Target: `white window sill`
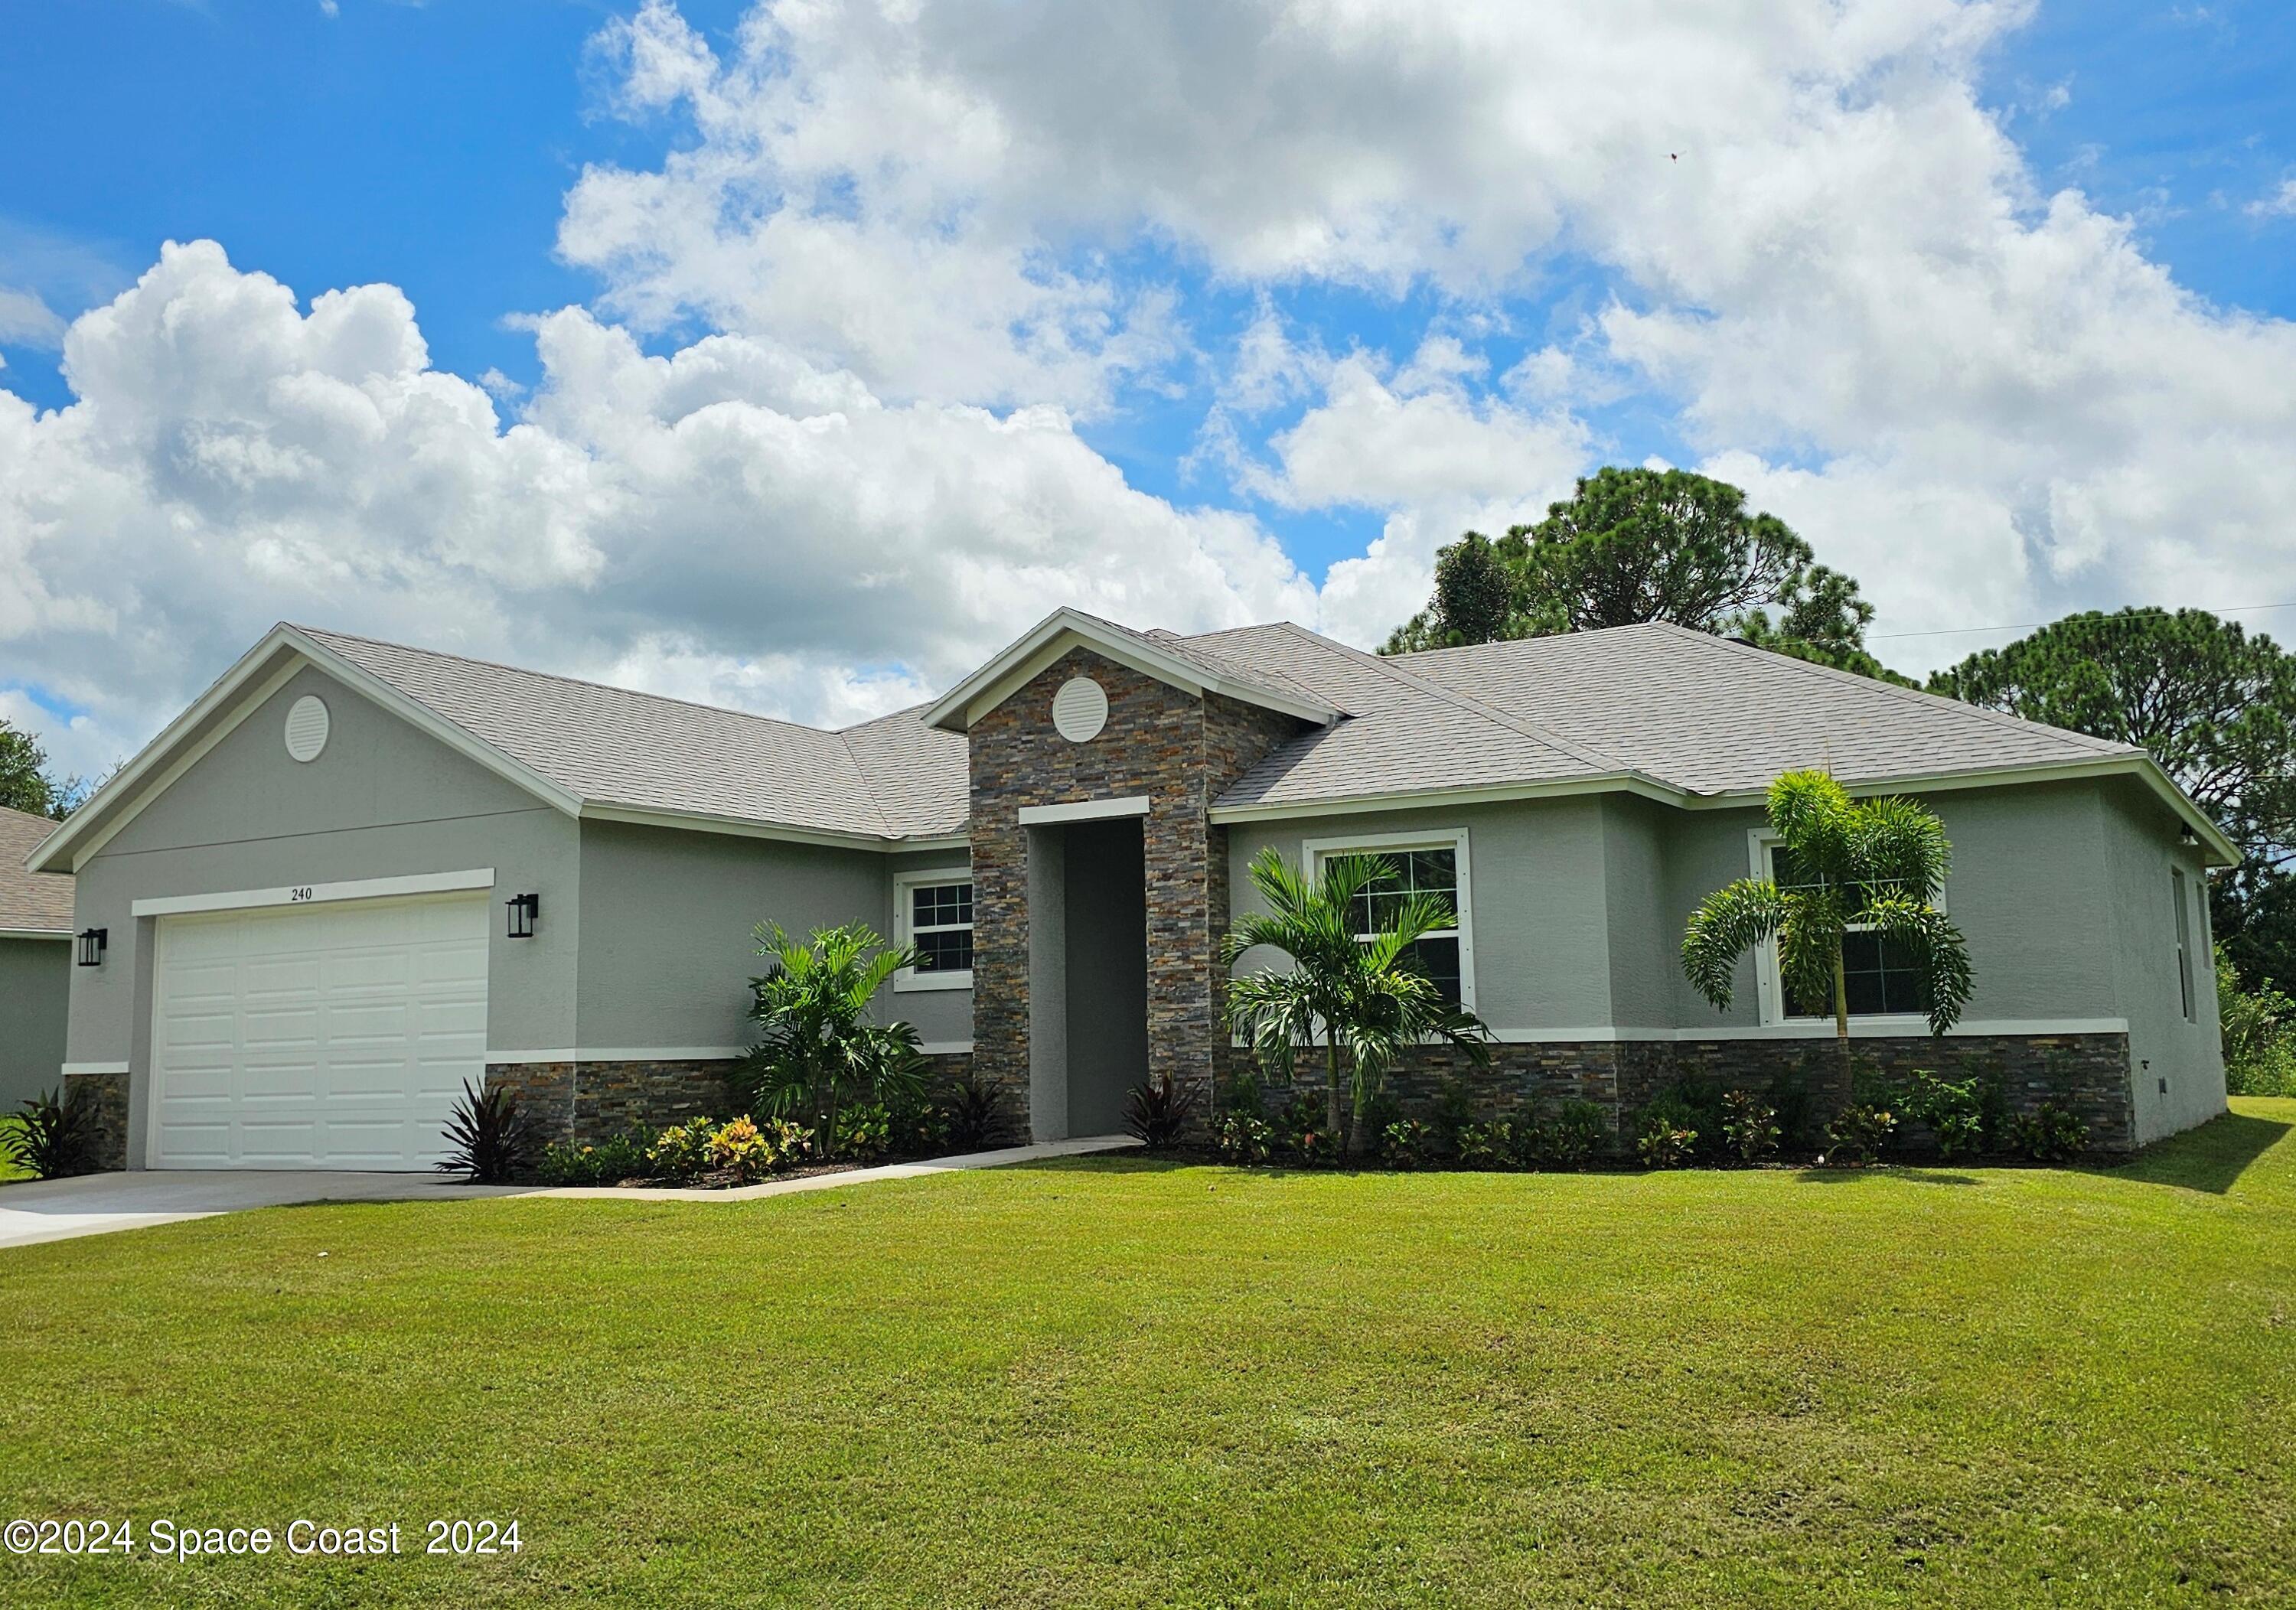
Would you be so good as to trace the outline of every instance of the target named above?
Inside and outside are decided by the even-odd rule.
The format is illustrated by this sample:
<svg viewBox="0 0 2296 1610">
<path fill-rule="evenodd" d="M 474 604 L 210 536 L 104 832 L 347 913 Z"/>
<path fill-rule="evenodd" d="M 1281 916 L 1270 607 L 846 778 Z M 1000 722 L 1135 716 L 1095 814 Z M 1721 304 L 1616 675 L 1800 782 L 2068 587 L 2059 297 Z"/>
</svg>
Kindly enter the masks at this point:
<svg viewBox="0 0 2296 1610">
<path fill-rule="evenodd" d="M 1851 1036 L 1901 1036 L 1908 1034 L 1931 1034 L 1931 1026 L 1925 1014 L 1873 1014 L 1849 1016 L 1849 1025 Z M 1833 1036 L 1837 1034 L 1837 1021 L 1831 1015 L 1824 1017 L 1802 1017 L 1767 1020 L 1761 1028 L 1781 1037 Z"/>
<path fill-rule="evenodd" d="M 906 971 L 895 975 L 893 987 L 898 992 L 972 989 L 973 981 L 972 971 L 969 970 L 920 973 Z"/>
</svg>

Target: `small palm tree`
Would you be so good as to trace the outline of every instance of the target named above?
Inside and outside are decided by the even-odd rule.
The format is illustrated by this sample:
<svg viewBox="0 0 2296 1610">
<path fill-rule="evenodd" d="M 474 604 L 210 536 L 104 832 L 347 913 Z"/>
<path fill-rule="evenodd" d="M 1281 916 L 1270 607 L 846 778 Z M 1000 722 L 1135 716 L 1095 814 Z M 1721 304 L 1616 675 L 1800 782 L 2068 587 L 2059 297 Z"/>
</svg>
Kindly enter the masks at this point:
<svg viewBox="0 0 2296 1610">
<path fill-rule="evenodd" d="M 886 947 L 865 922 L 817 929 L 800 940 L 769 921 L 758 927 L 758 953 L 771 963 L 767 973 L 751 980 L 753 1001 L 750 1015 L 759 1024 L 759 1042 L 737 1067 L 736 1081 L 758 1107 L 781 1117 L 801 1116 L 815 1122 L 821 1150 L 834 1155 L 840 1109 L 853 1101 L 913 1096 L 922 1083 L 923 1065 L 916 1030 L 906 1022 L 878 1023 L 868 1018 L 869 1005 L 888 980 L 917 960 L 912 950 Z"/>
<path fill-rule="evenodd" d="M 1960 1017 L 1972 989 L 1971 966 L 1963 936 L 1933 903 L 1948 868 L 1950 847 L 1938 818 L 1923 805 L 1898 797 L 1853 801 L 1828 772 L 1812 770 L 1782 774 L 1767 791 L 1770 825 L 1800 876 L 1789 887 L 1768 879 L 1743 879 L 1710 895 L 1692 916 L 1681 947 L 1688 980 L 1718 1009 L 1728 1008 L 1737 960 L 1775 935 L 1782 984 L 1791 998 L 1832 1000 L 1843 1080 L 1849 1075 L 1849 1012 L 1843 951 L 1845 935 L 1854 926 L 1875 932 L 1901 954 L 1923 987 L 1931 1032 L 1941 1034 Z"/>
<path fill-rule="evenodd" d="M 1271 846 L 1252 860 L 1249 875 L 1270 910 L 1242 918 L 1222 942 L 1221 959 L 1230 968 L 1248 951 L 1262 945 L 1283 952 L 1295 964 L 1289 971 L 1260 970 L 1228 983 L 1225 1009 L 1229 1026 L 1245 1034 L 1263 1063 L 1288 1078 L 1298 1051 L 1323 1050 L 1327 1080 L 1327 1114 L 1332 1132 L 1347 1132 L 1351 1153 L 1365 1148 L 1365 1120 L 1389 1067 L 1405 1046 L 1433 1037 L 1467 1049 L 1480 1063 L 1488 1058 L 1481 1021 L 1448 1001 L 1418 962 L 1414 948 L 1431 933 L 1456 926 L 1448 903 L 1428 895 L 1392 895 L 1371 901 L 1372 920 L 1362 919 L 1357 898 L 1392 888 L 1401 881 L 1398 866 L 1386 856 L 1339 856 L 1324 865 L 1320 880 L 1309 879 Z M 1342 1124 L 1342 1071 L 1350 1094 L 1349 1123 Z"/>
</svg>

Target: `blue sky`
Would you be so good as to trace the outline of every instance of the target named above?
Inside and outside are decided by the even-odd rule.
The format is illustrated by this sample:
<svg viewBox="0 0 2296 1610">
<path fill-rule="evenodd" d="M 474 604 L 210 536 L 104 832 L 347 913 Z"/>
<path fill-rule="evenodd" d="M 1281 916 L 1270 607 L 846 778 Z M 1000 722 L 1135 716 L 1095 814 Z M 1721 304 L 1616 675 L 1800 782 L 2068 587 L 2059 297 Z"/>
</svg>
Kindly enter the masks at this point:
<svg viewBox="0 0 2296 1610">
<path fill-rule="evenodd" d="M 2168 548 L 2206 534 L 2112 529 L 2112 510 L 2142 503 L 2096 435 L 2084 435 L 2045 476 L 2005 476 L 1963 519 L 1998 522 L 1997 571 L 1948 597 L 1892 570 L 1905 544 L 1859 534 L 1877 503 L 1960 508 L 1964 459 L 1934 441 L 1944 410 L 1870 403 L 1905 372 L 1870 327 L 1807 334 L 1848 379 L 1838 407 L 1751 396 L 1742 372 L 1796 350 L 1751 282 L 1696 283 L 1717 237 L 1652 244 L 1650 225 L 1559 186 L 1553 217 L 1499 218 L 1526 245 L 1501 276 L 1450 263 L 1447 241 L 1476 233 L 1455 200 L 1415 250 L 1270 257 L 1260 225 L 1297 222 L 1276 202 L 1241 219 L 1217 153 L 1188 171 L 1161 171 L 1130 148 L 1103 155 L 1122 181 L 1178 197 L 1078 223 L 1078 171 L 1007 195 L 971 168 L 933 176 L 939 204 L 996 214 L 1031 274 L 1072 276 L 1119 306 L 1145 292 L 1168 299 L 1159 356 L 1128 364 L 1091 336 L 1080 361 L 1100 379 L 976 379 L 819 336 L 856 323 L 851 306 L 782 321 L 775 298 L 793 269 L 748 237 L 774 294 L 734 307 L 723 265 L 644 258 L 642 227 L 609 217 L 571 262 L 556 244 L 573 187 L 593 164 L 643 177 L 679 205 L 673 153 L 721 151 L 734 80 L 720 81 L 716 131 L 688 88 L 643 93 L 622 7 L 581 2 L 86 0 L 12 11 L 12 48 L 0 57 L 0 135 L 20 154 L 0 179 L 0 282 L 70 321 L 134 285 L 168 240 L 217 241 L 234 275 L 269 274 L 299 295 L 377 283 L 404 291 L 435 372 L 494 385 L 505 428 L 545 375 L 529 316 L 576 306 L 665 357 L 719 332 L 796 351 L 823 371 L 850 370 L 888 406 L 1058 406 L 1128 488 L 1189 519 L 1186 554 L 1153 566 L 1228 565 L 1226 592 L 1167 607 L 1211 618 L 1284 604 L 1358 638 L 1407 611 L 1434 542 L 1463 524 L 1527 514 L 1572 470 L 1646 458 L 1750 466 L 1749 486 L 1861 576 L 1897 633 L 2022 618 L 2078 601 L 2255 602 L 2201 594 L 2284 584 L 2227 542 L 2219 563 Z M 1831 89 L 1830 110 L 1850 121 L 1901 101 L 1909 132 L 1944 93 L 1964 95 L 2014 142 L 2013 169 L 1972 182 L 2032 230 L 2047 196 L 2076 190 L 2096 218 L 2130 220 L 2129 248 L 2198 302 L 2126 311 L 2129 266 L 2101 245 L 2066 270 L 2097 323 L 2191 316 L 2211 341 L 2296 314 L 2296 203 L 2274 205 L 2296 168 L 2296 12 L 2277 5 L 2043 4 L 1961 61 L 1950 45 L 1878 53 Z M 976 631 L 942 630 L 930 653 L 867 632 L 793 632 L 769 618 L 731 638 L 676 614 L 620 622 L 592 601 L 529 630 L 497 599 L 489 625 L 457 620 L 457 640 L 507 654 L 554 640 L 574 667 L 820 717 L 868 704 L 854 682 L 928 685 L 1040 601 L 1000 593 Z M 0 680 L 61 726 L 53 748 L 82 756 L 126 742 L 217 666 L 146 655 L 136 688 L 110 686 L 83 621 L 72 647 L 27 631 L 0 641 Z M 53 333 L 20 317 L 0 345 L 0 386 L 45 412 L 72 402 Z M 1219 557 L 1228 538 L 1197 517 L 1245 520 L 1300 567 L 1307 591 Z M 676 14 L 723 69 L 741 60 L 738 4 L 685 0 Z M 1466 480 L 1446 486 L 1442 443 L 1342 432 L 1403 429 L 1441 403 L 1469 436 Z M 1249 409 L 1235 403 L 1248 335 L 1280 336 L 1291 374 Z M 252 504 L 187 515 L 145 466 L 153 523 L 211 522 L 218 543 L 268 517 Z M 1057 117 L 997 78 L 996 61 L 967 63 L 964 89 L 1014 122 Z M 1824 162 L 1832 135 L 1747 127 L 1748 160 Z M 2254 424 L 2256 374 L 2231 357 L 2190 386 Z M 1742 127 L 1720 111 L 1679 135 L 1718 175 Z M 1014 48 L 1079 53 L 1078 71 L 1124 72 L 1092 52 L 1122 47 L 1040 29 Z M 1381 227 L 1475 156 L 1468 147 L 1380 200 Z M 231 628 L 305 607 L 307 585 L 254 599 L 242 573 Z M 2054 344 L 2043 298 L 2005 313 L 2001 343 Z M 781 45 L 802 75 L 864 47 L 843 37 Z M 1537 353 L 1571 355 L 1570 376 L 1533 396 L 1516 366 Z M 1430 340 L 1457 342 L 1463 364 L 1434 382 L 1407 375 Z M 2056 453 L 2047 396 L 2032 397 L 2012 424 Z M 1416 477 L 1350 478 L 1349 462 L 1398 463 L 1430 460 Z M 903 217 L 859 168 L 857 212 Z M 88 609 L 128 623 L 150 602 L 95 597 Z M 1954 258 L 1951 239 L 1908 241 L 1909 263 Z M 827 229 L 838 205 L 816 173 L 811 215 Z M 1636 332 L 1591 328 L 1611 307 L 1641 315 Z M 1942 121 L 1907 160 L 1968 132 Z M 2133 398 L 2160 389 L 2141 371 L 2119 376 Z M 325 545 L 359 514 L 317 517 Z M 1507 485 L 1504 454 L 1526 453 L 1520 488 Z M 2148 339 L 2172 356 L 2179 335 L 2167 323 Z M 54 523 L 17 511 L 29 542 Z"/>
</svg>

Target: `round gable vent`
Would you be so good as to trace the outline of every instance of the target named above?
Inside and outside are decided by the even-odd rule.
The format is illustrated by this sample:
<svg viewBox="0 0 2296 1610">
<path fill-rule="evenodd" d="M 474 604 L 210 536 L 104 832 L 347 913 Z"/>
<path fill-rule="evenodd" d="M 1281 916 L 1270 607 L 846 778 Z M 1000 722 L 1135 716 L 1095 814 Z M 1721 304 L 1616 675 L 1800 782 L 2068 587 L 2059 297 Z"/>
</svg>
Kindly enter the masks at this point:
<svg viewBox="0 0 2296 1610">
<path fill-rule="evenodd" d="M 1070 742 L 1085 743 L 1098 736 L 1105 725 L 1109 707 L 1107 697 L 1100 683 L 1088 677 L 1078 676 L 1067 681 L 1057 691 L 1053 701 L 1053 720 L 1057 731 Z"/>
<path fill-rule="evenodd" d="M 299 763 L 308 763 L 318 757 L 326 746 L 330 731 L 330 717 L 327 707 L 319 698 L 307 695 L 297 699 L 289 710 L 284 727 L 285 748 L 291 758 Z"/>
</svg>

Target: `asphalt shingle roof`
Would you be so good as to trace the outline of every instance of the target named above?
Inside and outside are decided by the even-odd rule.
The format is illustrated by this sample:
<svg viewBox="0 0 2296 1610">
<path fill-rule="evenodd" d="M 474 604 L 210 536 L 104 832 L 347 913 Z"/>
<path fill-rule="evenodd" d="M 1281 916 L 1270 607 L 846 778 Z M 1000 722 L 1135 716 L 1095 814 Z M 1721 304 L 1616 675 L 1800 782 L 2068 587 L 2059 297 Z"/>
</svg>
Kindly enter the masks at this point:
<svg viewBox="0 0 2296 1610">
<path fill-rule="evenodd" d="M 1414 789 L 1542 781 L 1630 771 L 1696 794 L 1759 790 L 1784 770 L 1822 765 L 1849 782 L 2136 756 L 2143 751 L 1791 658 L 1676 625 L 1654 624 L 1342 663 L 1329 642 L 1291 626 L 1255 627 L 1202 638 L 1230 657 L 1290 663 L 1300 677 L 1327 670 L 1361 688 L 1371 679 L 1365 660 L 1403 680 L 1373 699 L 1339 699 L 1357 715 L 1330 731 L 1308 732 L 1270 755 L 1219 799 L 1222 805 L 1293 803 Z"/>
<path fill-rule="evenodd" d="M 1362 797 L 1636 774 L 1699 795 L 1759 790 L 1783 770 L 1823 765 L 1849 782 L 2136 756 L 2142 751 L 1805 663 L 1684 628 L 1657 624 L 1381 658 L 1285 623 L 1186 636 L 1109 625 L 1238 684 L 1341 711 L 1265 756 L 1216 803 L 1224 805 L 1305 804 Z M 311 637 L 586 802 L 689 813 L 889 839 L 961 833 L 967 813 L 966 740 L 924 724 L 922 706 L 837 732 L 307 627 Z"/>
<path fill-rule="evenodd" d="M 302 628 L 311 638 L 586 802 L 716 816 L 882 838 L 945 833 L 962 821 L 966 762 L 963 736 L 927 731 L 913 713 L 882 719 L 845 733 L 326 631 Z M 954 823 L 947 805 L 952 785 L 957 797 Z"/>
<path fill-rule="evenodd" d="M 0 929 L 70 931 L 74 919 L 73 879 L 68 874 L 33 873 L 24 864 L 37 846 L 59 825 L 50 819 L 0 806 Z"/>
</svg>

